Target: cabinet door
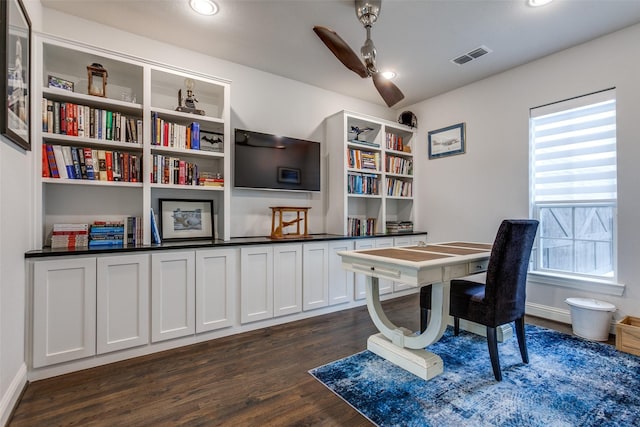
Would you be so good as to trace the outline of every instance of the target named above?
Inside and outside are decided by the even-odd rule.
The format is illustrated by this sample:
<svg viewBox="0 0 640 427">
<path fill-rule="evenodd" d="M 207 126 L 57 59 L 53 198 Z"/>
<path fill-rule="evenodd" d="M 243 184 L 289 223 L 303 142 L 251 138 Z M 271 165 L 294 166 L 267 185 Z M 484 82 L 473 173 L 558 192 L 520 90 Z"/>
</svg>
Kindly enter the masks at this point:
<svg viewBox="0 0 640 427">
<path fill-rule="evenodd" d="M 394 288 L 394 282 L 389 279 L 379 279 L 379 294 L 381 295 L 385 294 L 392 293 Z M 390 237 L 386 238 L 375 238 L 375 248 L 388 248 L 394 246 L 394 238 Z"/>
<path fill-rule="evenodd" d="M 328 260 L 329 258 L 328 243 L 311 243 L 303 245 L 303 308 L 305 311 L 328 306 L 329 297 L 328 292 Z"/>
<path fill-rule="evenodd" d="M 117 256 L 102 257 L 97 259 L 97 354 L 148 344 L 149 340 L 149 255 L 123 255 Z"/>
<path fill-rule="evenodd" d="M 152 315 L 152 342 L 156 342 L 194 334 L 195 330 L 195 254 L 191 251 L 152 254 Z"/>
<path fill-rule="evenodd" d="M 413 241 L 412 236 L 398 236 L 393 238 L 393 243 L 394 247 L 410 246 L 414 245 Z M 414 288 L 415 290 L 415 287 L 405 284 L 401 282 L 393 281 L 393 291 L 396 292 L 403 290 Z"/>
<path fill-rule="evenodd" d="M 354 273 L 343 268 L 341 258 L 337 253 L 341 251 L 348 251 L 354 249 L 354 242 L 351 240 L 329 241 L 329 265 L 328 269 L 329 291 L 329 305 L 334 305 L 353 301 L 354 289 Z"/>
<path fill-rule="evenodd" d="M 273 300 L 275 317 L 290 314 L 297 313 L 302 310 L 302 285 L 303 281 L 302 274 L 302 245 L 282 245 L 278 244 L 273 246 L 274 278 L 274 293 Z"/>
<path fill-rule="evenodd" d="M 273 249 L 269 246 L 266 245 L 262 246 L 241 248 L 241 323 L 246 323 L 260 320 L 273 318 Z"/>
<path fill-rule="evenodd" d="M 234 293 L 236 276 L 237 250 L 233 249 L 215 249 L 211 250 L 196 250 L 196 332 L 198 333 L 232 326 L 234 321 L 235 305 Z"/>
<path fill-rule="evenodd" d="M 426 244 L 427 244 L 427 236 L 426 234 L 423 234 L 419 235 L 415 235 L 411 236 L 411 245 L 417 245 L 421 243 Z"/>
<path fill-rule="evenodd" d="M 40 261 L 34 262 L 33 282 L 33 367 L 39 367 L 95 355 L 96 348 L 96 258 L 74 258 L 61 260 Z"/>
</svg>

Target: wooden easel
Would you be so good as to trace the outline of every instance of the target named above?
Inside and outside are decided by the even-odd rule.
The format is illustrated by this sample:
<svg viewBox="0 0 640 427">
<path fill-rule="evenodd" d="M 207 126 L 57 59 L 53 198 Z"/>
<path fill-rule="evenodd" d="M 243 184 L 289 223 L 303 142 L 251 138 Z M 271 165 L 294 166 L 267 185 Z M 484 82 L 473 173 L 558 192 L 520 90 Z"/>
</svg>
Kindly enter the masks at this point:
<svg viewBox="0 0 640 427">
<path fill-rule="evenodd" d="M 281 239 L 305 237 L 309 237 L 307 225 L 307 218 L 309 207 L 285 207 L 280 206 L 276 207 L 269 207 L 272 211 L 272 220 L 271 233 L 270 237 L 273 239 Z M 296 212 L 296 218 L 288 221 L 284 221 L 283 214 L 289 212 Z M 296 224 L 296 232 L 284 234 L 283 232 L 283 228 Z M 304 231 L 302 234 L 300 225 L 301 221 L 304 225 Z M 276 227 L 276 216 L 278 216 L 278 222 Z M 302 218 L 301 214 L 305 214 Z"/>
</svg>

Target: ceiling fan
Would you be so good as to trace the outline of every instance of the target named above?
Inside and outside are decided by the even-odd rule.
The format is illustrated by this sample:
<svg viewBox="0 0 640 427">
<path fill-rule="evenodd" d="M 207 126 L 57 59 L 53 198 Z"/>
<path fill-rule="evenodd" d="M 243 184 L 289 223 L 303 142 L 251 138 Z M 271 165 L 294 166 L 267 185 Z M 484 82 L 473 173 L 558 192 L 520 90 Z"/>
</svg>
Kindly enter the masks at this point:
<svg viewBox="0 0 640 427">
<path fill-rule="evenodd" d="M 321 26 L 315 26 L 313 30 L 323 42 L 340 61 L 348 68 L 363 78 L 371 77 L 376 88 L 387 105 L 391 107 L 405 97 L 398 87 L 388 80 L 377 69 L 375 64 L 376 56 L 376 50 L 370 36 L 371 28 L 378 18 L 381 7 L 381 0 L 355 0 L 355 11 L 359 20 L 366 29 L 366 39 L 361 49 L 362 60 L 334 30 Z"/>
</svg>

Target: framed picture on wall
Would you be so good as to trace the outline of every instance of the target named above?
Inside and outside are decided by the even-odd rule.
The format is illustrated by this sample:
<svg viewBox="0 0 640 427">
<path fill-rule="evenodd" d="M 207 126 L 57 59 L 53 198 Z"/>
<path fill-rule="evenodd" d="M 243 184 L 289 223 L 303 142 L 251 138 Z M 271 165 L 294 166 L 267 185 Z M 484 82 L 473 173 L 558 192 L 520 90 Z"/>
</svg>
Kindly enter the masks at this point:
<svg viewBox="0 0 640 427">
<path fill-rule="evenodd" d="M 161 236 L 162 240 L 208 240 L 214 238 L 213 225 L 213 200 L 208 200 L 159 199 L 161 216 L 160 214 L 160 220 Z"/>
<path fill-rule="evenodd" d="M 0 58 L 3 76 L 0 80 L 2 96 L 0 120 L 0 133 L 25 150 L 31 150 L 30 127 L 30 107 L 29 103 L 30 91 L 30 57 L 31 23 L 21 0 L 2 0 L 0 4 L 0 21 L 2 36 Z"/>
<path fill-rule="evenodd" d="M 465 153 L 465 123 L 461 123 L 428 132 L 428 158 L 432 159 Z"/>
</svg>

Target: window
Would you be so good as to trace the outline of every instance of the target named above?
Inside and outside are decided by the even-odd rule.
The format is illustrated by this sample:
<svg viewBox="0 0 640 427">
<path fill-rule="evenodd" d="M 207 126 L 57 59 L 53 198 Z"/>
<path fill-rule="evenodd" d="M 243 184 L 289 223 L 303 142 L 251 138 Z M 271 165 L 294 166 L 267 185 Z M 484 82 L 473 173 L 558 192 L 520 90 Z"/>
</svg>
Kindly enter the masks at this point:
<svg viewBox="0 0 640 427">
<path fill-rule="evenodd" d="M 614 281 L 616 277 L 616 207 L 617 195 L 616 160 L 616 111 L 615 88 L 604 91 L 531 109 L 530 113 L 531 177 L 531 215 L 540 221 L 537 244 L 532 254 L 532 271 L 564 275 L 583 276 Z"/>
</svg>

